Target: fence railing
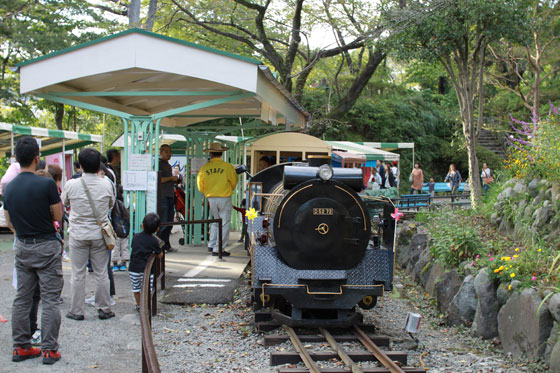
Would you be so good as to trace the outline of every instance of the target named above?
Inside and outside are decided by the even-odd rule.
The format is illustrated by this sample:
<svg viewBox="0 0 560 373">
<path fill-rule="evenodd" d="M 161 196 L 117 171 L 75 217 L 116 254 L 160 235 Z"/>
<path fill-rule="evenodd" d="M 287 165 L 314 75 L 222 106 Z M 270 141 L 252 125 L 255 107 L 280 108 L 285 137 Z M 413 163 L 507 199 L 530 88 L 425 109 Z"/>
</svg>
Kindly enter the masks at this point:
<svg viewBox="0 0 560 373">
<path fill-rule="evenodd" d="M 161 280 L 161 290 L 165 290 L 165 253 L 161 260 L 153 253 L 149 259 L 145 269 L 141 292 L 140 305 L 140 318 L 142 337 L 142 373 L 161 373 L 153 341 L 152 332 L 152 316 L 157 315 L 157 283 Z M 162 223 L 162 226 L 167 226 L 193 224 L 205 224 L 218 223 L 219 257 L 221 260 L 223 251 L 222 230 L 222 219 L 207 219 L 203 220 L 195 220 L 187 221 L 183 220 L 175 222 Z M 153 289 L 150 285 L 150 279 L 152 272 L 152 268 L 154 268 L 154 274 Z"/>
<path fill-rule="evenodd" d="M 146 267 L 144 271 L 144 275 L 141 292 L 140 305 L 140 318 L 142 338 L 142 373 L 161 373 L 153 341 L 151 324 L 153 315 L 157 314 L 157 274 L 159 267 L 159 260 L 155 254 L 151 254 Z M 155 269 L 153 293 L 150 279 L 154 262 L 156 263 Z"/>
</svg>

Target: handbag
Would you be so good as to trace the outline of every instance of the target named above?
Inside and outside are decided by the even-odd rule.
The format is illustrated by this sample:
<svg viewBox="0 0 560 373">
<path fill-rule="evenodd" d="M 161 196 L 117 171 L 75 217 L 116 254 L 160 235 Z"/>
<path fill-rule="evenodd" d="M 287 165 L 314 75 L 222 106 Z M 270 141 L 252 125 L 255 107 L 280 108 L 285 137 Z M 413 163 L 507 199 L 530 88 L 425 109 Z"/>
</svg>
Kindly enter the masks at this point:
<svg viewBox="0 0 560 373">
<path fill-rule="evenodd" d="M 494 182 L 494 178 L 491 176 L 483 178 L 483 183 L 486 185 L 492 184 Z"/>
<path fill-rule="evenodd" d="M 93 212 L 94 216 L 102 230 L 102 235 L 108 250 L 112 250 L 116 243 L 116 235 L 111 224 L 108 219 L 103 223 L 99 218 L 93 202 L 88 188 L 87 187 L 83 178 L 80 178 L 81 182 L 83 186 Z"/>
<path fill-rule="evenodd" d="M 408 178 L 409 182 L 411 182 L 412 184 L 413 180 L 413 175 L 412 172 L 409 176 L 409 180 Z"/>
<path fill-rule="evenodd" d="M 130 221 L 130 215 L 128 210 L 122 201 L 117 199 L 114 207 L 111 212 L 111 220 L 113 228 L 117 237 L 120 238 L 124 238 L 128 237 L 129 233 Z"/>
</svg>

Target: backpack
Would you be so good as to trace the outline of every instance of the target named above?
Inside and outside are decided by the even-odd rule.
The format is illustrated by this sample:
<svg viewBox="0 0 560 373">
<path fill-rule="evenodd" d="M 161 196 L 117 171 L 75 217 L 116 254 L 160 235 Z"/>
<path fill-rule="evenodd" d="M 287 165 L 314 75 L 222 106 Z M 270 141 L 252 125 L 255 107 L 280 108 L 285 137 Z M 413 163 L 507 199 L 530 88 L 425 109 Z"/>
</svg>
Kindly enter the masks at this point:
<svg viewBox="0 0 560 373">
<path fill-rule="evenodd" d="M 122 201 L 117 199 L 115 204 L 111 212 L 111 219 L 114 230 L 118 238 L 124 238 L 128 237 L 129 233 L 130 223 L 130 215 L 128 210 Z"/>
</svg>

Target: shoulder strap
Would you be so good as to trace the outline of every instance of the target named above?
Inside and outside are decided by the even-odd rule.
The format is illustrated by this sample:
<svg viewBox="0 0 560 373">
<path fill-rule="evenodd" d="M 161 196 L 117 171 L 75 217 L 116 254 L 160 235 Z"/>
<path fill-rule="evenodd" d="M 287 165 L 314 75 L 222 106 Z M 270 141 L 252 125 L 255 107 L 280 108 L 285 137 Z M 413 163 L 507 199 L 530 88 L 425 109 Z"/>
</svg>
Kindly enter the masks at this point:
<svg viewBox="0 0 560 373">
<path fill-rule="evenodd" d="M 98 222 L 98 223 L 101 227 L 102 225 L 101 221 L 99 221 L 98 215 L 93 202 L 88 188 L 82 176 L 80 179 L 81 183 L 82 183 L 83 187 L 88 199 L 93 212 L 94 217 Z"/>
</svg>

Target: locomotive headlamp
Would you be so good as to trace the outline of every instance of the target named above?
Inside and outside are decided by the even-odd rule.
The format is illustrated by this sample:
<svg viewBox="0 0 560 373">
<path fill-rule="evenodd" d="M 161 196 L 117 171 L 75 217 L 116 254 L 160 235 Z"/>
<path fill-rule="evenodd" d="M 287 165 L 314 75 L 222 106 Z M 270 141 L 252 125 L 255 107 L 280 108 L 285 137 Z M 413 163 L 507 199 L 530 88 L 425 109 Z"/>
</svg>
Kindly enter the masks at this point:
<svg viewBox="0 0 560 373">
<path fill-rule="evenodd" d="M 333 176 L 333 170 L 331 166 L 326 164 L 320 166 L 318 172 L 318 176 L 321 180 L 325 181 L 330 180 Z"/>
</svg>

